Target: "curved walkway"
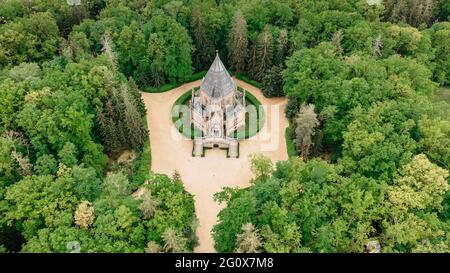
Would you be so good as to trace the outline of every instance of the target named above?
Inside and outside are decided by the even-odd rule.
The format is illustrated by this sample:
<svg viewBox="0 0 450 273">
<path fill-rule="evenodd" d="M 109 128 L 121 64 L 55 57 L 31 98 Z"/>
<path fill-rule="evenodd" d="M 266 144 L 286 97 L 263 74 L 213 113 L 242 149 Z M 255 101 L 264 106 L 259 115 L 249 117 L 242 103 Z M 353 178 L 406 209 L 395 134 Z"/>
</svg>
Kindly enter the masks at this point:
<svg viewBox="0 0 450 273">
<path fill-rule="evenodd" d="M 265 124 L 259 133 L 251 138 L 240 142 L 240 157 L 236 159 L 226 158 L 226 151 L 215 149 L 206 151 L 205 157 L 201 158 L 192 157 L 192 140 L 182 137 L 172 124 L 171 112 L 174 102 L 184 93 L 194 87 L 200 85 L 200 81 L 189 83 L 163 93 L 141 93 L 147 109 L 147 118 L 150 135 L 152 158 L 152 171 L 172 175 L 176 169 L 179 173 L 187 191 L 194 195 L 196 213 L 200 225 L 196 232 L 199 238 L 199 246 L 195 247 L 194 252 L 215 252 L 213 239 L 210 231 L 217 221 L 217 215 L 224 206 L 213 201 L 213 195 L 224 187 L 248 187 L 252 176 L 248 156 L 253 153 L 264 153 L 274 162 L 288 159 L 284 135 L 285 129 L 288 125 L 284 112 L 287 100 L 283 98 L 265 98 L 259 89 L 242 81 L 235 79 L 236 83 L 253 94 L 265 107 L 266 115 Z"/>
</svg>

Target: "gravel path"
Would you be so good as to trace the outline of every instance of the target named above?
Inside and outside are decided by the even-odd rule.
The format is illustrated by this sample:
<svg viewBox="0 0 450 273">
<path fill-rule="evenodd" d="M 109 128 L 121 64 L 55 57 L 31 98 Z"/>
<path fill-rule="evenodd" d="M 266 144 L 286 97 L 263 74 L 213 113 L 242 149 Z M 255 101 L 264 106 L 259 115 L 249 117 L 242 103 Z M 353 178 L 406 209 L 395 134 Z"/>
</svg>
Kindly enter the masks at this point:
<svg viewBox="0 0 450 273">
<path fill-rule="evenodd" d="M 277 98 L 269 99 L 264 97 L 259 89 L 235 78 L 236 83 L 252 93 L 263 105 L 267 106 L 265 123 L 261 131 L 252 138 L 240 142 L 240 157 L 236 159 L 226 158 L 226 151 L 217 149 L 207 150 L 204 158 L 195 158 L 191 156 L 192 150 L 192 141 L 182 137 L 174 127 L 170 115 L 172 106 L 177 98 L 193 87 L 200 85 L 200 81 L 189 83 L 163 93 L 141 93 L 147 109 L 147 117 L 150 136 L 152 159 L 152 171 L 172 175 L 175 170 L 179 172 L 184 183 L 186 190 L 194 195 L 196 214 L 199 219 L 200 225 L 196 232 L 199 238 L 199 246 L 195 248 L 193 252 L 215 252 L 213 240 L 211 234 L 211 229 L 217 221 L 217 215 L 223 206 L 213 201 L 213 195 L 224 187 L 247 187 L 252 176 L 248 159 L 248 155 L 255 153 L 263 153 L 270 157 L 274 162 L 288 159 L 284 134 L 288 123 L 284 115 L 284 110 L 287 102 L 285 98 Z"/>
</svg>

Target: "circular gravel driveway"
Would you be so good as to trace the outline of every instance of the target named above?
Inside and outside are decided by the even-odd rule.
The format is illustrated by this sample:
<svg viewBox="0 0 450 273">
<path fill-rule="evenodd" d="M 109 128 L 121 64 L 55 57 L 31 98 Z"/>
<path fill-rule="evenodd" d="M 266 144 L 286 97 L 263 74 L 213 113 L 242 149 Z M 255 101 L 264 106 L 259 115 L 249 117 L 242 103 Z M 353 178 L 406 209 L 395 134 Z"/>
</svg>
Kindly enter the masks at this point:
<svg viewBox="0 0 450 273">
<path fill-rule="evenodd" d="M 210 231 L 217 221 L 217 215 L 224 205 L 214 202 L 213 195 L 224 187 L 248 187 L 252 177 L 248 156 L 253 153 L 262 153 L 271 158 L 274 163 L 288 158 L 284 134 L 288 122 L 283 113 L 287 102 L 286 98 L 265 98 L 259 89 L 240 80 L 234 79 L 238 85 L 249 91 L 264 105 L 266 114 L 265 123 L 260 132 L 251 138 L 240 142 L 240 157 L 236 159 L 226 158 L 226 151 L 217 149 L 206 150 L 205 157 L 200 158 L 192 157 L 192 140 L 183 137 L 175 128 L 172 122 L 171 113 L 174 102 L 183 94 L 192 88 L 200 85 L 200 81 L 189 83 L 163 93 L 141 93 L 147 109 L 147 118 L 150 137 L 152 160 L 152 171 L 172 175 L 176 169 L 179 173 L 187 191 L 194 195 L 196 214 L 200 223 L 197 233 L 199 240 L 199 246 L 195 247 L 194 252 L 215 252 L 213 239 Z"/>
</svg>

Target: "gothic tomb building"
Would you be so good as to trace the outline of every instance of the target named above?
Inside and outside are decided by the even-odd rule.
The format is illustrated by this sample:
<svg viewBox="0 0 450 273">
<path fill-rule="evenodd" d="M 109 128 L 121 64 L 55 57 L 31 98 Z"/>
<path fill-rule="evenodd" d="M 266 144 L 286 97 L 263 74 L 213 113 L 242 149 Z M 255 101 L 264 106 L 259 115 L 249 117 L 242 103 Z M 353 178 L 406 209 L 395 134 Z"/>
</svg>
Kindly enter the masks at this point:
<svg viewBox="0 0 450 273">
<path fill-rule="evenodd" d="M 235 136 L 235 132 L 245 127 L 245 90 L 243 94 L 237 90 L 237 86 L 226 69 L 217 53 L 214 61 L 201 83 L 200 89 L 196 91 L 192 90 L 192 96 L 190 104 L 191 116 L 191 121 L 196 129 L 202 132 L 202 136 L 194 138 L 193 156 L 202 156 L 205 148 L 217 148 L 228 149 L 228 156 L 232 158 L 238 157 L 238 140 Z"/>
</svg>

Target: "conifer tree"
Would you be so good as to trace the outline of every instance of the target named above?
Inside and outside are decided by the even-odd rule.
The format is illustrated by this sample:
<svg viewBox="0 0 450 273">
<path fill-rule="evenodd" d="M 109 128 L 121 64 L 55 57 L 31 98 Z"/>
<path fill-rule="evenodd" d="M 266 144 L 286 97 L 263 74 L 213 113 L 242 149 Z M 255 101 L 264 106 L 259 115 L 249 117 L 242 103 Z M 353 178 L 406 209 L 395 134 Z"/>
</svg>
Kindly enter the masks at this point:
<svg viewBox="0 0 450 273">
<path fill-rule="evenodd" d="M 251 61 L 252 63 L 251 72 L 251 76 L 256 80 L 261 81 L 263 78 L 266 71 L 271 68 L 273 59 L 273 38 L 271 33 L 267 25 L 262 32 L 258 36 L 255 47 L 255 54 Z"/>
<path fill-rule="evenodd" d="M 128 90 L 127 86 L 125 84 L 121 84 L 120 90 L 123 104 L 123 111 L 122 115 L 123 120 L 122 123 L 124 127 L 125 137 L 125 142 L 128 147 L 132 149 L 141 149 L 143 146 L 147 136 L 147 131 L 144 126 L 144 122 L 136 106 L 133 102 Z"/>
<path fill-rule="evenodd" d="M 136 105 L 139 112 L 142 117 L 145 117 L 146 113 L 146 110 L 144 102 L 141 96 L 141 94 L 137 85 L 132 77 L 129 77 L 129 81 L 130 93 L 134 102 Z"/>
<path fill-rule="evenodd" d="M 380 33 L 375 39 L 373 44 L 372 55 L 375 57 L 381 57 L 382 55 L 382 46 L 383 48 L 382 41 Z"/>
<path fill-rule="evenodd" d="M 242 233 L 238 234 L 236 238 L 236 247 L 237 245 L 235 252 L 242 253 L 256 253 L 260 252 L 260 249 L 262 245 L 260 236 L 257 229 L 256 229 L 252 223 L 247 223 L 242 226 Z"/>
<path fill-rule="evenodd" d="M 165 58 L 164 47 L 165 47 L 164 42 L 158 35 L 157 33 L 151 33 L 149 40 L 149 55 L 152 61 L 151 62 L 149 70 L 150 78 L 151 82 L 154 86 L 158 87 L 166 81 L 167 70 L 165 65 L 164 56 Z"/>
<path fill-rule="evenodd" d="M 214 58 L 214 45 L 212 37 L 208 37 L 208 34 L 206 25 L 205 20 L 202 16 L 201 11 L 199 6 L 195 6 L 192 12 L 191 23 L 190 21 L 193 36 L 193 40 L 195 48 L 194 57 L 194 66 L 197 71 L 201 71 L 207 69 L 209 65 L 210 65 Z"/>
<path fill-rule="evenodd" d="M 160 203 L 154 196 L 152 196 L 150 192 L 146 191 L 141 197 L 142 202 L 139 206 L 139 208 L 143 214 L 144 218 L 145 219 L 149 219 L 153 217 L 157 210 Z"/>
<path fill-rule="evenodd" d="M 175 253 L 185 252 L 186 250 L 186 246 L 187 240 L 178 232 L 174 229 L 173 228 L 169 228 L 163 233 L 164 249 L 166 252 Z"/>
<path fill-rule="evenodd" d="M 284 62 L 286 58 L 286 56 L 288 52 L 288 33 L 287 29 L 281 29 L 277 39 L 277 46 L 274 55 L 274 65 L 284 67 Z"/>
<path fill-rule="evenodd" d="M 295 131 L 296 135 L 296 139 L 295 141 L 297 149 L 301 154 L 305 161 L 308 159 L 310 152 L 310 148 L 313 144 L 312 136 L 314 136 L 316 127 L 320 124 L 317 118 L 317 115 L 314 110 L 314 105 L 309 104 L 307 105 L 302 105 L 296 119 L 296 129 Z"/>
<path fill-rule="evenodd" d="M 342 44 L 343 34 L 341 30 L 338 31 L 333 34 L 333 36 L 331 42 L 334 45 L 335 49 L 338 54 L 342 54 L 343 52 Z"/>
<path fill-rule="evenodd" d="M 248 48 L 247 27 L 247 23 L 242 13 L 239 9 L 238 11 L 236 11 L 232 20 L 229 41 L 228 45 L 229 51 L 229 58 L 231 65 L 231 70 L 237 73 L 242 73 L 245 69 L 246 60 L 248 55 Z"/>
</svg>

